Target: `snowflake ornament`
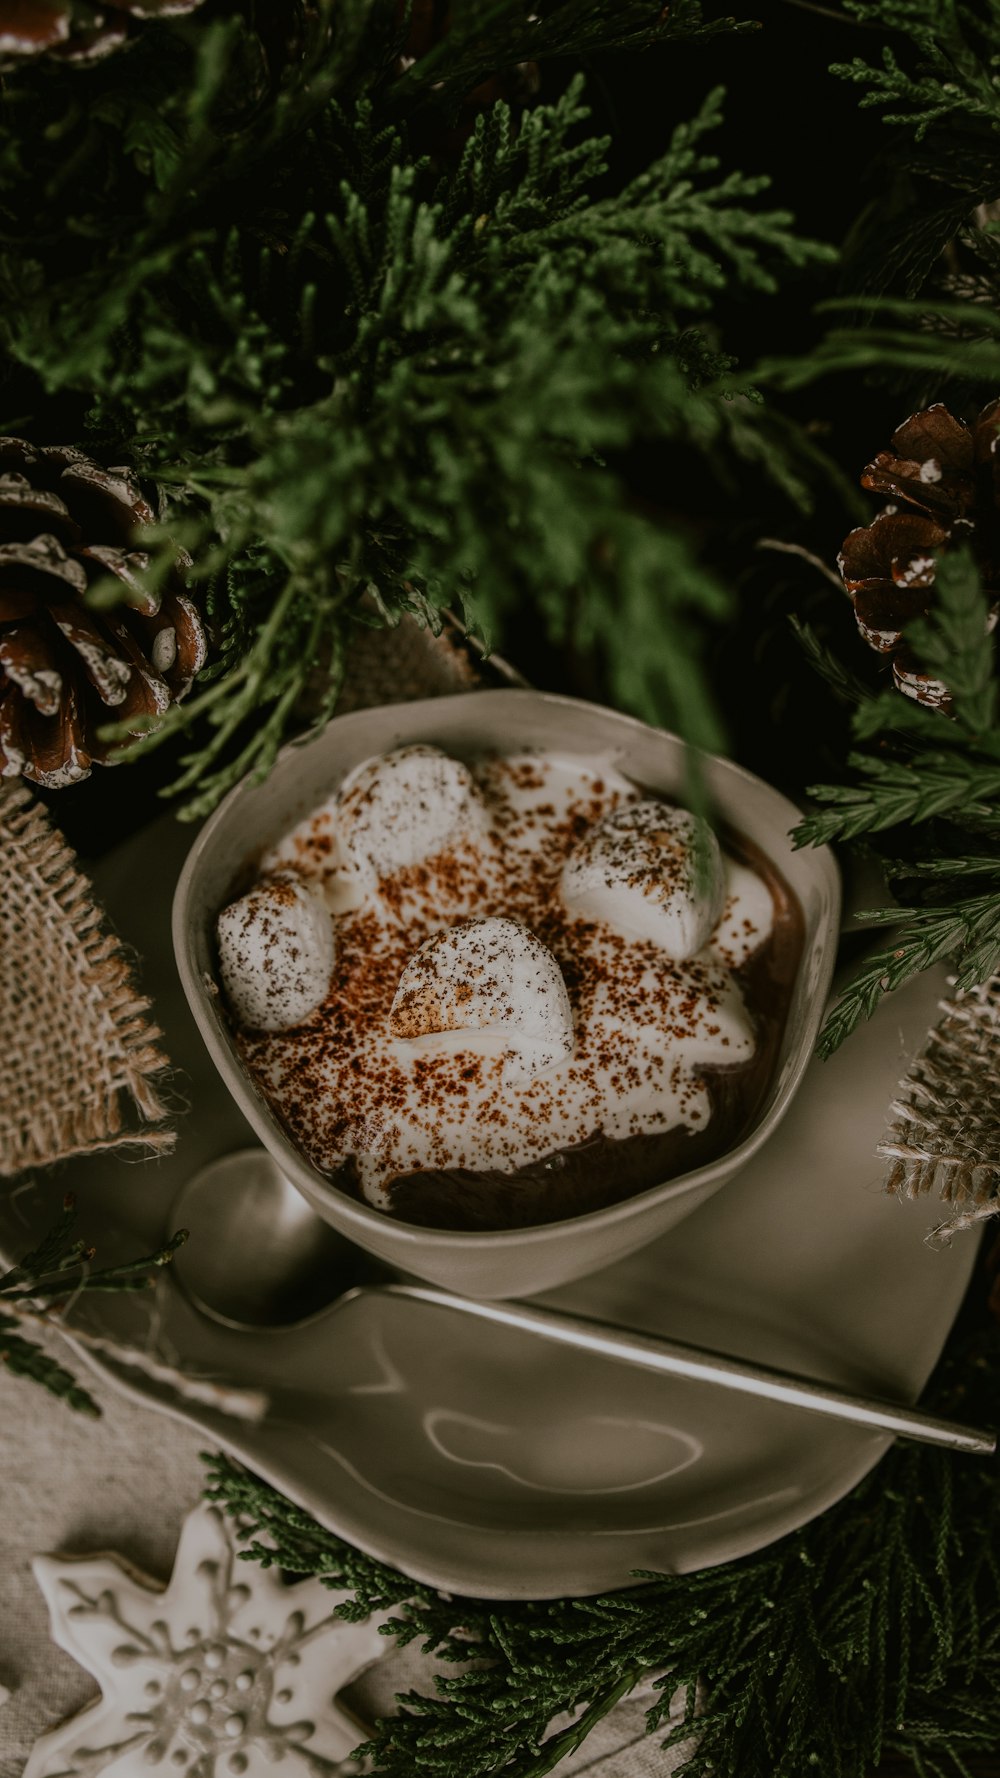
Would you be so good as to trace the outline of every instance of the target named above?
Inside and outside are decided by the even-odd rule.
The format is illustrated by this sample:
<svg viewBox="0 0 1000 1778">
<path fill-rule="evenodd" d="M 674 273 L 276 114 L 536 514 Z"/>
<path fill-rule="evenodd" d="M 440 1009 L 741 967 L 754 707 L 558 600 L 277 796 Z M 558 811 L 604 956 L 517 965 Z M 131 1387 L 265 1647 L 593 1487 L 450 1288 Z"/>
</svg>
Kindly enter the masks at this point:
<svg viewBox="0 0 1000 1778">
<path fill-rule="evenodd" d="M 336 1703 L 337 1692 L 388 1650 L 373 1621 L 347 1622 L 334 1611 L 351 1594 L 333 1592 L 314 1578 L 285 1586 L 277 1571 L 237 1561 L 235 1542 L 223 1513 L 203 1504 L 190 1513 L 182 1530 L 173 1576 L 165 1591 L 142 1579 L 115 1557 L 36 1558 L 33 1568 L 50 1610 L 52 1638 L 100 1682 L 102 1698 L 37 1741 L 22 1778 L 147 1778 L 151 1767 L 162 1766 L 179 1778 L 272 1778 L 275 1763 L 312 1778 L 362 1769 L 347 1757 L 365 1736 L 363 1727 Z"/>
</svg>

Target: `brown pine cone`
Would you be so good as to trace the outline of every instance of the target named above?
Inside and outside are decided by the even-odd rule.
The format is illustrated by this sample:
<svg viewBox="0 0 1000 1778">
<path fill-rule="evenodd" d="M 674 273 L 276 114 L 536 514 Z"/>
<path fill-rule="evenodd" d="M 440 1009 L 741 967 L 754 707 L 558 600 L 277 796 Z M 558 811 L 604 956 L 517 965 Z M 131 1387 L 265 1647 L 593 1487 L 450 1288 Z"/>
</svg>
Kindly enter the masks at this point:
<svg viewBox="0 0 1000 1778">
<path fill-rule="evenodd" d="M 120 46 L 131 32 L 130 20 L 141 21 L 188 14 L 202 4 L 202 0 L 92 0 L 0 0 L 0 69 L 14 67 L 23 62 L 47 55 L 69 62 L 94 62 Z"/>
<path fill-rule="evenodd" d="M 139 733 L 184 695 L 207 656 L 205 635 L 195 605 L 183 589 L 183 574 L 191 559 L 180 549 L 167 585 L 156 595 L 141 583 L 149 558 L 136 545 L 139 529 L 157 516 L 127 470 L 106 469 L 72 447 L 37 447 L 17 438 L 0 438 L 0 778 L 22 775 L 43 787 L 58 788 L 87 776 L 93 763 L 106 764 L 113 749 L 96 739 L 99 727 L 123 719 Z M 90 584 L 109 575 L 118 576 L 131 603 L 98 612 L 84 602 Z"/>
<path fill-rule="evenodd" d="M 838 566 L 853 602 L 859 630 L 871 647 L 891 657 L 894 682 L 902 693 L 931 707 L 947 706 L 948 688 L 925 672 L 905 640 L 906 624 L 930 610 L 938 555 L 955 543 L 971 543 L 986 589 L 1000 599 L 1000 457 L 998 453 L 999 400 L 989 403 L 970 428 L 939 403 L 910 417 L 894 432 L 891 451 L 879 453 L 862 474 L 861 485 L 890 497 L 891 503 L 870 524 L 852 531 L 843 544 Z"/>
</svg>

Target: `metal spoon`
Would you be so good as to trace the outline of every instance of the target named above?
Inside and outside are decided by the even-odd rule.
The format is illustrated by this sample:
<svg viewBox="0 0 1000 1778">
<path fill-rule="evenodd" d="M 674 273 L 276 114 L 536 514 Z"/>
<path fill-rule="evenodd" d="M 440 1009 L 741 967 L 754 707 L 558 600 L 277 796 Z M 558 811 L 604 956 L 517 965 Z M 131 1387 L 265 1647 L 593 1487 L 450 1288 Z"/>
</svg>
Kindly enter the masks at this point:
<svg viewBox="0 0 1000 1778">
<path fill-rule="evenodd" d="M 254 1147 L 227 1154 L 198 1171 L 180 1191 L 171 1209 L 172 1226 L 186 1226 L 192 1236 L 176 1256 L 171 1273 L 191 1303 L 205 1315 L 231 1328 L 247 1330 L 298 1326 L 325 1310 L 339 1296 L 368 1279 L 381 1281 L 396 1277 L 323 1222 L 280 1171 L 266 1150 Z"/>
<path fill-rule="evenodd" d="M 528 1303 L 479 1301 L 416 1282 L 385 1282 L 398 1276 L 339 1235 L 316 1215 L 263 1149 L 247 1149 L 210 1164 L 190 1180 L 175 1202 L 173 1216 L 191 1230 L 192 1239 L 176 1254 L 172 1270 L 186 1296 L 203 1313 L 227 1326 L 244 1330 L 298 1326 L 342 1298 L 372 1288 L 529 1333 L 549 1341 L 667 1375 L 753 1395 L 898 1436 L 979 1454 L 992 1454 L 998 1445 L 995 1432 L 961 1425 L 899 1404 L 862 1396 L 810 1379 L 724 1354 Z"/>
</svg>

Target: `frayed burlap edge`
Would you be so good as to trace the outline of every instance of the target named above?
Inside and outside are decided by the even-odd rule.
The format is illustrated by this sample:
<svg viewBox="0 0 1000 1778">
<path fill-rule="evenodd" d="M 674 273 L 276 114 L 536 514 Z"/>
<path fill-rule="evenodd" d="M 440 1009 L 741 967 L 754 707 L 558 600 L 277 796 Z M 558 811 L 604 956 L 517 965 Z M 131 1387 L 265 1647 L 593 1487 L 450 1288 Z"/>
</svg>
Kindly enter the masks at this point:
<svg viewBox="0 0 1000 1778">
<path fill-rule="evenodd" d="M 133 1127 L 137 1118 L 154 1125 L 168 1115 L 156 1083 L 168 1062 L 156 1044 L 161 1033 L 145 1019 L 150 1003 L 138 995 L 122 948 L 106 928 L 91 887 L 69 848 L 22 784 L 0 784 L 0 1177 L 74 1155 L 131 1146 L 153 1153 L 172 1148 L 175 1137 L 167 1131 Z M 352 641 L 348 678 L 337 711 L 525 681 L 496 656 L 487 662 L 459 625 L 447 619 L 444 635 L 436 636 L 407 617 L 394 632 L 358 630 Z M 327 693 L 326 675 L 319 674 L 317 693 Z M 71 1000 L 77 1011 L 67 1019 L 60 1014 Z M 67 1052 L 67 1027 L 77 1033 Z M 308 697 L 300 714 L 310 716 Z"/>
<path fill-rule="evenodd" d="M 888 1192 L 911 1199 L 934 1194 L 951 1209 L 929 1236 L 933 1244 L 946 1245 L 954 1235 L 1000 1212 L 1000 975 L 981 985 L 955 994 L 940 1003 L 941 1016 L 900 1084 L 899 1095 L 888 1108 L 893 1120 L 875 1151 L 891 1162 L 884 1181 Z"/>
<path fill-rule="evenodd" d="M 92 888 L 69 847 L 21 783 L 0 786 L 0 1173 L 8 1175 L 83 1153 L 130 1147 L 161 1153 L 174 1144 L 173 1132 L 145 1127 L 162 1122 L 169 1114 L 156 1081 L 169 1064 L 158 1044 L 160 1033 L 146 1018 L 150 1003 L 136 991 L 127 960 L 116 938 L 107 929 Z"/>
</svg>

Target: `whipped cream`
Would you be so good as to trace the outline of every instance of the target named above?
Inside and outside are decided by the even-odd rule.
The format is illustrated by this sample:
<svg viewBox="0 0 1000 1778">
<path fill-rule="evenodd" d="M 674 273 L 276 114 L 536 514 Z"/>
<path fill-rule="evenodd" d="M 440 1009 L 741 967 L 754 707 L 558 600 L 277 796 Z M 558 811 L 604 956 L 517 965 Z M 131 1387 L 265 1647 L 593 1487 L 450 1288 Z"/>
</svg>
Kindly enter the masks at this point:
<svg viewBox="0 0 1000 1778">
<path fill-rule="evenodd" d="M 220 972 L 231 1007 L 240 1024 L 271 1033 L 296 1026 L 308 1017 L 326 998 L 335 956 L 334 928 L 322 898 L 295 874 L 281 871 L 220 912 L 217 925 Z"/>
<path fill-rule="evenodd" d="M 336 936 L 337 963 L 323 1006 L 297 1030 L 242 1032 L 237 1040 L 250 1071 L 312 1163 L 335 1175 L 348 1161 L 368 1202 L 390 1210 L 392 1179 L 426 1170 L 515 1171 L 599 1136 L 619 1140 L 677 1130 L 702 1132 L 714 1113 L 704 1071 L 742 1068 L 755 1056 L 756 1030 L 735 973 L 770 935 L 775 907 L 769 885 L 749 866 L 711 848 L 673 806 L 651 799 L 604 759 L 539 755 L 487 756 L 465 765 L 432 748 L 407 748 L 366 764 L 266 856 L 265 873 L 293 871 L 323 901 Z M 634 836 L 644 930 L 637 936 L 636 890 L 608 864 L 607 835 Z M 645 888 L 657 849 L 668 856 L 673 904 Z M 599 909 L 566 899 L 595 892 L 580 888 L 580 859 L 596 856 Z M 676 948 L 698 943 L 693 954 L 673 957 L 661 941 L 665 931 Z M 713 869 L 694 868 L 692 847 L 707 848 Z M 492 934 L 485 976 L 473 948 Z M 671 835 L 669 846 L 650 842 L 653 831 Z"/>
</svg>

